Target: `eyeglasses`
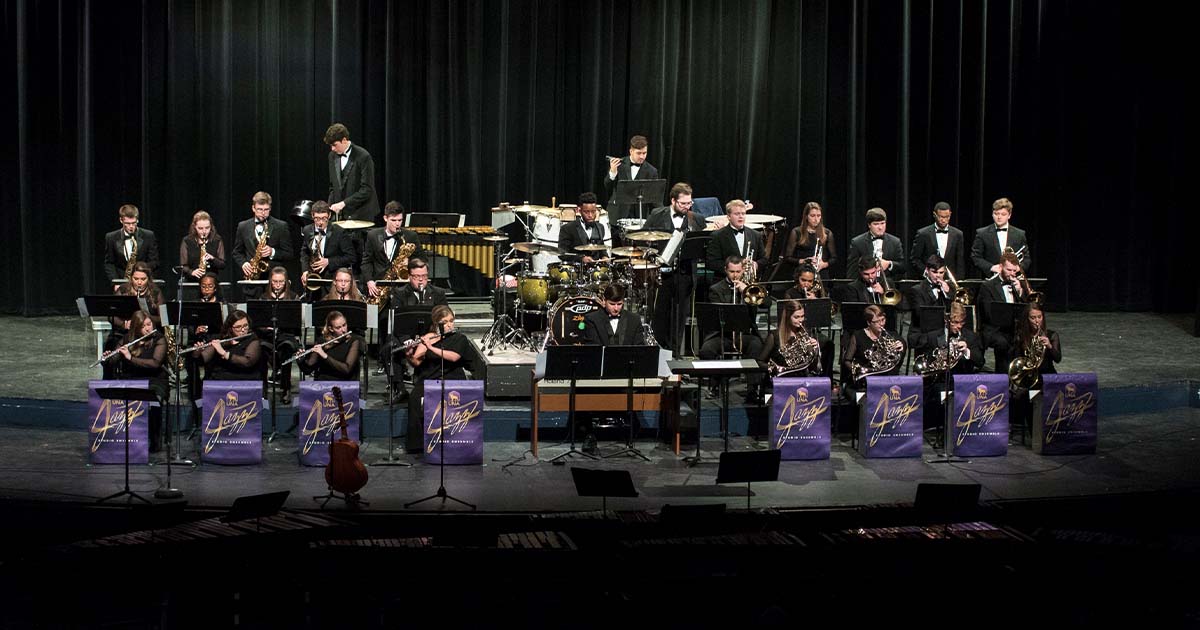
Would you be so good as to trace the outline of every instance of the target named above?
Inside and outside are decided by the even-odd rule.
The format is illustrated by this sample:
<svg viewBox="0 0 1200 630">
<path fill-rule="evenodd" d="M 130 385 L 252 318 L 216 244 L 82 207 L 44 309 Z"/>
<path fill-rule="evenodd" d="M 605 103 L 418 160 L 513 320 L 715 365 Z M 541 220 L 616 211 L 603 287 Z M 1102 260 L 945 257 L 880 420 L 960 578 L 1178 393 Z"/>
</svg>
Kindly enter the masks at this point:
<svg viewBox="0 0 1200 630">
<path fill-rule="evenodd" d="M 242 323 L 238 324 L 235 324 L 230 328 L 235 331 L 240 330 L 250 330 L 250 326 L 249 323 Z"/>
<path fill-rule="evenodd" d="M 677 200 L 676 204 L 682 207 L 690 207 L 694 205 L 694 201 L 682 202 L 678 202 Z"/>
</svg>

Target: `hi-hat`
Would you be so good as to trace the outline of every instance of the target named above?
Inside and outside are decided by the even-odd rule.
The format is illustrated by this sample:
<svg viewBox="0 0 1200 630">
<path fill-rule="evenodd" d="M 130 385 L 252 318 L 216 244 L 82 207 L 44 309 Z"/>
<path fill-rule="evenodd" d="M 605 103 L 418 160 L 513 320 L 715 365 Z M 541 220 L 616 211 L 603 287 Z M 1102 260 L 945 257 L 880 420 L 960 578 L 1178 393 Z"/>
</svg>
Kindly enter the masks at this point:
<svg viewBox="0 0 1200 630">
<path fill-rule="evenodd" d="M 607 246 L 598 244 L 584 244 L 584 245 L 575 246 L 574 250 L 577 251 L 589 252 L 590 251 L 605 251 L 609 249 Z"/>
<path fill-rule="evenodd" d="M 561 251 L 558 247 L 551 245 L 533 242 L 522 242 L 513 244 L 513 249 L 523 252 L 532 254 L 541 253 L 559 254 Z"/>
<path fill-rule="evenodd" d="M 748 214 L 744 216 L 747 223 L 762 224 L 772 224 L 784 221 L 784 217 L 776 215 L 766 214 Z"/>
<path fill-rule="evenodd" d="M 482 237 L 482 240 L 494 242 L 500 242 L 509 240 L 508 236 L 501 234 L 490 234 Z"/>
<path fill-rule="evenodd" d="M 636 247 L 619 247 L 612 250 L 613 255 L 635 258 L 642 257 L 652 250 L 648 248 Z"/>
<path fill-rule="evenodd" d="M 337 225 L 346 230 L 352 230 L 369 228 L 374 226 L 374 222 L 365 220 L 345 219 L 347 220 L 333 221 L 332 224 Z"/>
<path fill-rule="evenodd" d="M 625 235 L 628 240 L 639 241 L 657 241 L 668 240 L 672 237 L 671 233 L 659 231 L 644 231 Z"/>
</svg>

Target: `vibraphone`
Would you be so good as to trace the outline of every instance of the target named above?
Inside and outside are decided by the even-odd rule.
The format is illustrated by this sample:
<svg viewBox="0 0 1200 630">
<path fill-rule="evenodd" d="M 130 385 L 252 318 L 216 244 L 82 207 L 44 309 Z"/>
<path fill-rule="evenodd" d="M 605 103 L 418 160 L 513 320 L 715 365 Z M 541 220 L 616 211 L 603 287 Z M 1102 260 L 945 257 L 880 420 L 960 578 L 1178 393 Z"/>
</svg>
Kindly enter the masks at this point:
<svg viewBox="0 0 1200 630">
<path fill-rule="evenodd" d="M 483 236 L 499 234 L 491 226 L 463 226 L 461 227 L 438 228 L 436 236 L 436 248 L 432 242 L 433 227 L 416 227 L 408 228 L 421 236 L 422 245 L 426 249 L 433 250 L 435 254 L 453 259 L 480 272 L 486 278 L 493 278 L 495 271 L 495 251 L 493 242 L 481 240 Z"/>
</svg>

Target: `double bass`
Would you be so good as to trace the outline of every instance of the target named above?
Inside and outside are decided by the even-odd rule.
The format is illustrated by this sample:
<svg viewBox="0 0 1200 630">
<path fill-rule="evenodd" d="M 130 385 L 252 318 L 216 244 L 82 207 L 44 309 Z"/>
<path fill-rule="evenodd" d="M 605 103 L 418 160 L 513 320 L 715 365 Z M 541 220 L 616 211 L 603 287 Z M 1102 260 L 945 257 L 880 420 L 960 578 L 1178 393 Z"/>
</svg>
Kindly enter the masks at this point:
<svg viewBox="0 0 1200 630">
<path fill-rule="evenodd" d="M 336 386 L 331 389 L 338 405 L 339 421 L 341 433 L 340 438 L 331 442 L 329 448 L 330 458 L 325 470 L 325 478 L 330 488 L 345 495 L 348 503 L 358 503 L 358 492 L 368 482 L 368 472 L 359 458 L 359 444 L 348 437 L 347 424 L 341 390 Z"/>
</svg>

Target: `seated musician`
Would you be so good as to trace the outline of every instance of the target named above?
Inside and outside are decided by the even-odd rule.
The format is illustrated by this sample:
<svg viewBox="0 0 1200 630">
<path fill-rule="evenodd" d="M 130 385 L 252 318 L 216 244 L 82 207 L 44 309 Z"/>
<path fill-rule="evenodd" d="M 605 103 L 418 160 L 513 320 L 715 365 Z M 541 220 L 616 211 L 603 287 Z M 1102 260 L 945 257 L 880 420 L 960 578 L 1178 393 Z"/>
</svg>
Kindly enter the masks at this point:
<svg viewBox="0 0 1200 630">
<path fill-rule="evenodd" d="M 262 349 L 260 341 L 253 335 L 251 320 L 245 312 L 235 309 L 226 318 L 219 338 L 214 340 L 206 347 L 199 351 L 206 366 L 206 380 L 258 380 L 262 378 L 260 363 L 262 359 Z"/>
<path fill-rule="evenodd" d="M 128 280 L 114 290 L 114 294 L 138 297 L 145 299 L 147 312 L 156 326 L 160 325 L 158 311 L 164 299 L 162 294 L 152 279 L 149 265 L 143 262 L 139 262 L 134 265 L 132 274 Z M 118 317 L 111 317 L 110 321 L 112 328 L 104 344 L 104 351 L 110 351 L 120 346 L 129 328 L 129 321 Z M 113 373 L 113 365 L 110 361 L 103 364 L 103 378 L 108 379 L 114 378 Z"/>
<path fill-rule="evenodd" d="M 330 290 L 326 294 L 322 301 L 339 300 L 346 300 L 364 303 L 365 299 L 360 292 L 354 280 L 353 273 L 350 268 L 344 267 L 336 270 Z"/>
<path fill-rule="evenodd" d="M 273 362 L 270 367 L 279 370 L 281 391 L 280 400 L 285 404 L 291 400 L 291 372 L 290 365 L 285 367 L 279 365 L 295 353 L 299 346 L 299 330 L 281 328 L 275 336 L 270 325 L 258 327 L 256 331 L 263 342 L 263 349 Z M 270 270 L 269 283 L 266 291 L 260 299 L 269 301 L 292 301 L 300 298 L 293 291 L 286 269 L 279 265 Z"/>
<path fill-rule="evenodd" d="M 347 320 L 343 314 L 335 310 L 328 313 L 318 342 L 301 363 L 302 372 L 314 375 L 315 380 L 348 381 L 358 381 L 361 361 L 365 351 L 365 340 L 356 334 L 345 334 L 349 332 Z M 340 337 L 338 341 L 329 342 Z"/>
<path fill-rule="evenodd" d="M 602 291 L 602 300 L 604 308 L 591 311 L 584 318 L 584 340 L 586 344 L 607 346 L 612 345 L 644 345 L 645 338 L 641 321 L 637 315 L 623 309 L 625 294 L 623 286 L 609 283 Z"/>
<path fill-rule="evenodd" d="M 597 252 L 579 252 L 575 250 L 576 246 L 587 244 L 598 245 L 612 245 L 612 235 L 607 226 L 597 220 L 598 210 L 596 194 L 589 192 L 585 192 L 579 196 L 578 221 L 561 224 L 558 246 L 561 250 L 560 257 L 563 262 L 580 262 L 586 264 L 592 263 L 603 256 L 603 253 L 592 256 Z"/>
<path fill-rule="evenodd" d="M 1032 407 L 1028 395 L 1029 390 L 1039 390 L 1043 388 L 1042 375 L 1058 373 L 1054 365 L 1062 360 L 1061 342 L 1058 333 L 1047 328 L 1045 314 L 1041 306 L 1031 303 L 1026 316 L 1018 320 L 1015 331 L 1014 360 L 1021 356 L 1025 365 L 1037 365 L 1036 369 L 1031 367 L 1032 379 L 1028 381 L 1022 380 L 1031 377 L 1024 375 L 1014 378 L 1014 371 L 1008 366 L 1010 377 L 1010 388 L 1012 404 L 1012 420 L 1017 424 L 1031 426 Z"/>
<path fill-rule="evenodd" d="M 200 278 L 198 285 L 199 292 L 198 301 L 204 303 L 224 303 L 218 290 L 219 286 L 217 276 L 213 273 L 207 273 Z M 188 388 L 189 400 L 197 400 L 200 395 L 200 378 L 199 369 L 201 361 L 197 354 L 193 353 L 187 356 L 186 364 L 188 372 Z M 215 331 L 210 331 L 208 325 L 197 325 L 190 331 L 189 338 L 192 342 L 206 342 L 216 338 Z"/>
<path fill-rule="evenodd" d="M 407 267 L 409 272 L 408 284 L 400 287 L 391 293 L 391 307 L 396 308 L 448 304 L 446 291 L 429 283 L 430 271 L 428 264 L 422 259 L 410 256 Z M 383 359 L 390 355 L 394 363 L 390 385 L 392 402 L 399 403 L 407 399 L 408 393 L 405 388 L 404 379 L 407 369 L 403 355 L 390 353 L 391 349 L 407 340 L 407 335 L 391 331 L 388 335 L 388 340 L 381 349 L 381 360 L 376 375 L 383 375 L 386 371 Z M 407 334 L 412 331 L 402 331 Z"/>
<path fill-rule="evenodd" d="M 913 371 L 925 377 L 924 410 L 924 428 L 944 429 L 944 409 L 940 396 L 945 384 L 945 374 L 947 367 L 952 374 L 974 374 L 982 369 L 984 362 L 984 348 L 980 339 L 971 329 L 966 327 L 966 308 L 958 302 L 951 302 L 949 312 L 946 316 L 946 327 L 925 333 L 915 329 L 908 335 L 915 355 Z M 947 333 L 949 337 L 949 346 L 947 346 Z"/>
<path fill-rule="evenodd" d="M 833 349 L 832 342 L 826 339 L 820 339 L 805 329 L 806 314 L 802 302 L 784 302 L 784 310 L 777 330 L 768 335 L 767 340 L 758 358 L 764 363 L 768 363 L 770 376 L 800 377 L 826 374 L 824 365 L 826 357 L 832 362 Z M 811 355 L 812 361 L 802 366 L 798 361 L 806 355 Z"/>
<path fill-rule="evenodd" d="M 906 304 L 915 311 L 924 306 L 940 306 L 944 307 L 953 300 L 953 292 L 945 279 L 946 266 L 943 258 L 937 254 L 932 254 L 925 260 L 923 274 L 917 282 L 906 291 Z"/>
<path fill-rule="evenodd" d="M 864 376 L 875 375 L 898 375 L 905 350 L 904 342 L 894 337 L 886 330 L 887 318 L 881 306 L 870 304 L 864 310 L 864 316 L 868 327 L 856 331 L 850 336 L 842 353 L 842 376 L 843 390 L 853 401 L 853 394 L 865 388 Z"/>
<path fill-rule="evenodd" d="M 994 352 L 996 373 L 1005 373 L 1012 356 L 1014 345 L 1013 334 L 1006 331 L 1008 322 L 990 321 L 988 304 L 997 302 L 1014 303 L 1021 303 L 1026 301 L 1025 289 L 1017 279 L 1022 270 L 1017 256 L 1009 251 L 1001 255 L 998 275 L 984 282 L 980 286 L 976 301 L 978 310 L 983 320 L 983 341 L 986 347 L 992 348 Z"/>
<path fill-rule="evenodd" d="M 858 278 L 853 281 L 842 286 L 840 302 L 864 302 L 870 304 L 881 304 L 883 300 L 884 289 L 880 281 L 881 265 L 879 260 L 875 258 L 864 258 L 859 260 Z"/>
<path fill-rule="evenodd" d="M 811 266 L 803 264 L 796 268 L 795 279 L 796 284 L 785 291 L 784 299 L 810 299 L 827 297 L 826 292 L 823 286 L 817 287 L 815 283 L 816 274 Z"/>
<path fill-rule="evenodd" d="M 420 338 L 420 342 L 408 350 L 407 359 L 414 368 L 413 394 L 408 400 L 408 425 L 406 439 L 406 450 L 409 454 L 418 453 L 423 450 L 424 405 L 423 397 L 425 380 L 442 378 L 446 380 L 463 380 L 468 378 L 468 371 L 474 371 L 474 351 L 466 335 L 454 331 L 455 315 L 448 305 L 440 305 L 433 308 L 431 330 Z M 441 401 L 431 401 L 435 406 Z M 439 325 L 443 332 L 438 334 Z"/>
<path fill-rule="evenodd" d="M 721 358 L 725 353 L 734 353 L 740 358 L 756 358 L 762 354 L 763 342 L 752 319 L 752 331 L 746 334 L 727 332 L 722 339 L 720 331 L 711 331 L 706 337 L 698 353 L 701 360 L 712 360 Z M 723 278 L 710 286 L 708 293 L 709 302 L 723 304 L 743 304 L 745 292 L 749 285 L 742 279 L 748 265 L 741 256 L 730 256 L 725 259 Z M 759 372 L 747 375 L 747 400 L 761 400 L 760 386 L 762 376 Z"/>
<path fill-rule="evenodd" d="M 155 324 L 148 312 L 139 310 L 132 315 L 129 328 L 119 348 L 120 357 L 117 368 L 120 377 L 126 379 L 149 379 L 149 386 L 161 403 L 166 403 L 168 395 L 168 387 L 167 374 L 163 367 L 167 351 L 166 339 L 161 333 L 156 333 L 128 347 L 123 345 L 155 331 Z M 149 452 L 157 452 L 161 449 L 162 405 L 150 407 L 149 417 Z"/>
</svg>

